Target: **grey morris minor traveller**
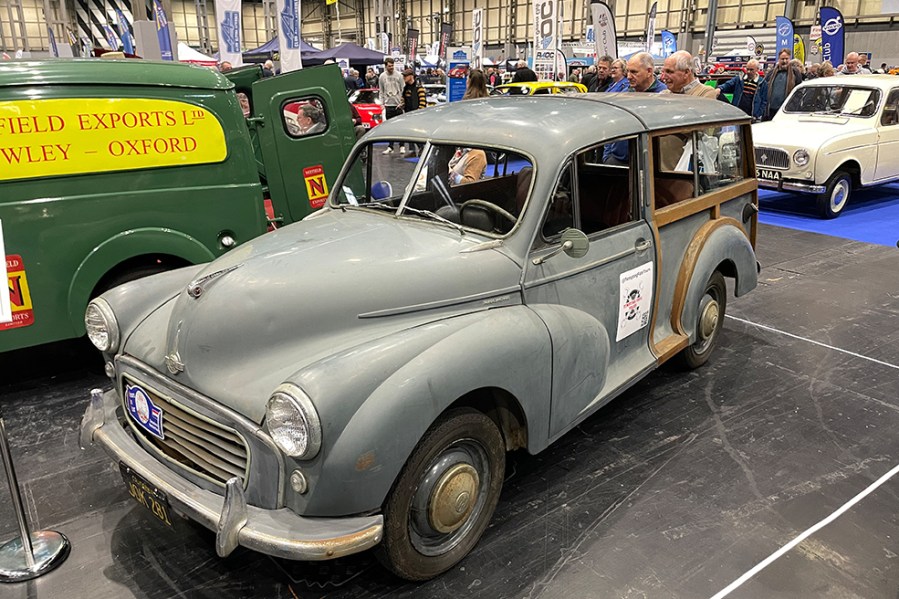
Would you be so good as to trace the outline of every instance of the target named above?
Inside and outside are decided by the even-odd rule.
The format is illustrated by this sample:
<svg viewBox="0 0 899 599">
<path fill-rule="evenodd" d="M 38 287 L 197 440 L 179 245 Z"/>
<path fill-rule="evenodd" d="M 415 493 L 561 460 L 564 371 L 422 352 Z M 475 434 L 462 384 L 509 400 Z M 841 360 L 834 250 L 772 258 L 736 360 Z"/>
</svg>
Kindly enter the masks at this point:
<svg viewBox="0 0 899 599">
<path fill-rule="evenodd" d="M 694 368 L 708 361 L 724 321 L 729 278 L 738 297 L 757 285 L 757 193 L 749 118 L 732 106 L 708 100 L 646 94 L 484 99 L 452 103 L 394 118 L 362 137 L 344 166 L 323 209 L 302 221 L 246 243 L 211 263 L 155 276 L 112 289 L 91 303 L 85 315 L 90 338 L 105 356 L 112 389 L 94 392 L 82 423 L 82 445 L 99 444 L 117 461 L 129 492 L 166 525 L 179 514 L 216 532 L 217 553 L 225 557 L 239 545 L 271 555 L 300 560 L 325 560 L 375 547 L 380 560 L 397 575 L 414 581 L 432 578 L 463 560 L 485 531 L 500 497 L 507 450 L 539 452 L 655 368 L 673 357 Z M 611 144 L 628 160 L 614 166 L 601 160 Z M 391 141 L 417 155 L 384 153 Z"/>
</svg>

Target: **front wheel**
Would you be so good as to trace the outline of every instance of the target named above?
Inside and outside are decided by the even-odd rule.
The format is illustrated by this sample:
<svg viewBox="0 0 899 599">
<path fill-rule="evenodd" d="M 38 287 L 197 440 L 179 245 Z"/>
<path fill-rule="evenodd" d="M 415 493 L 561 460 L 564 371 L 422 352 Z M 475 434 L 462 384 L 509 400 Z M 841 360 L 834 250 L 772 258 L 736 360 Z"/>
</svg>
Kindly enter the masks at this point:
<svg viewBox="0 0 899 599">
<path fill-rule="evenodd" d="M 447 412 L 430 427 L 412 453 L 389 495 L 384 510 L 384 538 L 378 550 L 378 557 L 386 567 L 402 578 L 415 581 L 427 580 L 453 567 L 471 551 L 488 525 L 498 501 L 504 476 L 505 450 L 502 435 L 491 419 L 479 412 L 467 408 Z"/>
<path fill-rule="evenodd" d="M 837 171 L 832 175 L 827 184 L 825 192 L 818 196 L 818 208 L 821 215 L 825 218 L 831 219 L 836 217 L 841 213 L 848 201 L 852 191 L 852 186 L 851 177 L 843 171 Z"/>
<path fill-rule="evenodd" d="M 707 282 L 705 290 L 700 300 L 697 314 L 696 335 L 694 343 L 683 350 L 680 355 L 682 364 L 687 368 L 694 369 L 704 365 L 708 360 L 718 339 L 725 315 L 727 299 L 725 279 L 720 272 L 715 271 Z"/>
</svg>

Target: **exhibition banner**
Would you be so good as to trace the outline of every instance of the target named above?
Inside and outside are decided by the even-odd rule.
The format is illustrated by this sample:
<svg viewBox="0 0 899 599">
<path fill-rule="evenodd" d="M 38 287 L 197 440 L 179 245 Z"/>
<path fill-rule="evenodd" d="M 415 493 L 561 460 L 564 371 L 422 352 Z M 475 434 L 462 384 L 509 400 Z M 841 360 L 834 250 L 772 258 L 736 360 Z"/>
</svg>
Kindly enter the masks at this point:
<svg viewBox="0 0 899 599">
<path fill-rule="evenodd" d="M 448 45 L 452 32 L 453 27 L 451 23 L 441 23 L 440 34 L 440 42 L 438 54 L 439 57 L 444 59 L 448 58 L 446 54 Z"/>
<path fill-rule="evenodd" d="M 646 42 L 645 52 L 651 53 L 655 34 L 655 24 L 657 12 L 657 2 L 654 2 L 650 10 L 647 23 Z"/>
<path fill-rule="evenodd" d="M 419 33 L 420 33 L 418 29 L 408 28 L 406 36 L 407 38 L 407 45 L 409 61 L 410 65 L 414 66 L 418 50 Z"/>
<path fill-rule="evenodd" d="M 661 33 L 662 45 L 662 56 L 667 57 L 674 53 L 677 49 L 676 36 L 671 32 L 667 30 L 663 30 Z"/>
<path fill-rule="evenodd" d="M 241 21 L 241 0 L 215 0 L 215 8 L 218 32 L 219 52 L 219 62 L 227 61 L 234 67 L 242 66 L 241 39 L 242 30 Z"/>
<path fill-rule="evenodd" d="M 47 26 L 48 34 L 48 38 L 51 52 L 54 57 L 58 58 L 59 54 L 57 45 L 52 27 L 49 25 Z"/>
<path fill-rule="evenodd" d="M 596 58 L 607 55 L 617 59 L 618 56 L 616 38 L 617 37 L 614 17 L 611 8 L 604 2 L 600 1 L 596 1 L 590 4 L 592 20 L 594 29 L 594 39 Z"/>
<path fill-rule="evenodd" d="M 120 38 L 123 46 L 124 52 L 131 54 L 134 54 L 134 46 L 128 22 L 123 12 L 119 8 L 115 9 Z"/>
<path fill-rule="evenodd" d="M 103 27 L 106 36 L 106 40 L 111 50 L 115 51 L 119 50 L 120 45 L 118 38 L 115 33 L 112 29 L 108 24 L 104 24 Z"/>
<path fill-rule="evenodd" d="M 558 45 L 558 5 L 558 0 L 534 0 L 534 6 L 533 69 L 539 80 L 546 80 L 551 81 L 555 79 L 556 69 L 556 56 Z"/>
<path fill-rule="evenodd" d="M 481 69 L 483 65 L 484 51 L 483 43 L 484 35 L 484 9 L 477 8 L 472 11 L 472 29 L 473 33 L 472 54 L 472 64 L 474 68 Z"/>
<path fill-rule="evenodd" d="M 470 47 L 454 47 L 449 49 L 447 59 L 447 101 L 452 102 L 461 100 L 465 93 L 472 54 Z"/>
<path fill-rule="evenodd" d="M 389 35 L 385 32 L 381 32 L 378 36 L 379 42 L 379 46 L 378 51 L 384 54 L 388 54 L 390 50 L 389 43 Z"/>
<path fill-rule="evenodd" d="M 776 16 L 776 52 L 775 57 L 779 56 L 782 50 L 786 49 L 792 53 L 794 38 L 794 26 L 791 20 L 783 16 Z"/>
<path fill-rule="evenodd" d="M 174 59 L 169 28 L 169 24 L 160 0 L 154 0 L 154 12 L 161 58 L 163 60 L 173 61 Z"/>
<path fill-rule="evenodd" d="M 794 33 L 793 57 L 797 59 L 803 63 L 805 63 L 805 47 L 804 42 L 800 35 Z"/>
<path fill-rule="evenodd" d="M 302 69 L 301 48 L 301 23 L 300 18 L 301 0 L 276 0 L 276 9 L 279 15 L 279 53 L 282 73 Z"/>
<path fill-rule="evenodd" d="M 820 10 L 820 19 L 822 38 L 822 57 L 824 61 L 829 61 L 836 67 L 842 64 L 844 57 L 844 38 L 845 34 L 843 17 L 841 13 L 838 9 L 831 7 L 822 7 Z"/>
</svg>

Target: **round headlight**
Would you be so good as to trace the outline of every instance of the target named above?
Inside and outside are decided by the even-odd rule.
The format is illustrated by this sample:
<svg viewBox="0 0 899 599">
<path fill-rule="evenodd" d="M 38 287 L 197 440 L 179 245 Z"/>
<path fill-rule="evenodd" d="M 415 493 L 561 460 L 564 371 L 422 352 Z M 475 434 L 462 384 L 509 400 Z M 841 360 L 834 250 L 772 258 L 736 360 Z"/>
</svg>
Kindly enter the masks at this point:
<svg viewBox="0 0 899 599">
<path fill-rule="evenodd" d="M 311 459 L 319 452 L 321 441 L 321 425 L 316 411 L 310 399 L 296 385 L 284 384 L 277 388 L 269 400 L 266 412 L 266 428 L 279 449 L 289 456 L 300 459 Z"/>
<path fill-rule="evenodd" d="M 799 149 L 793 153 L 793 160 L 796 165 L 801 167 L 806 165 L 809 161 L 809 155 L 807 151 L 803 149 Z"/>
<path fill-rule="evenodd" d="M 119 338 L 118 325 L 111 307 L 102 299 L 95 299 L 89 303 L 85 313 L 85 326 L 89 340 L 102 352 L 114 353 L 118 350 Z"/>
</svg>

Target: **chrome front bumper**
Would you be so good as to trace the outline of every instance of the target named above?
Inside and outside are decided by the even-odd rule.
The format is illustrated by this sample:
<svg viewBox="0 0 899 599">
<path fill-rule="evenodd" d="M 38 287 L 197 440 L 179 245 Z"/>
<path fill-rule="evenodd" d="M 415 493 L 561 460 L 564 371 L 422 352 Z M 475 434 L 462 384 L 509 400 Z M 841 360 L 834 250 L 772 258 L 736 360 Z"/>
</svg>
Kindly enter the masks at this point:
<svg viewBox="0 0 899 599">
<path fill-rule="evenodd" d="M 778 181 L 763 179 L 758 179 L 758 186 L 778 190 L 792 191 L 805 193 L 820 194 L 825 192 L 827 186 L 823 185 L 810 184 L 794 181 Z"/>
<path fill-rule="evenodd" d="M 81 447 L 98 443 L 113 459 L 124 463 L 149 483 L 165 493 L 173 509 L 177 512 L 215 532 L 217 553 L 224 558 L 239 545 L 268 555 L 297 560 L 327 560 L 363 551 L 381 542 L 384 516 L 333 518 L 315 518 L 303 517 L 286 508 L 269 510 L 246 505 L 242 488 L 234 479 L 227 485 L 224 497 L 201 488 L 180 477 L 147 454 L 126 431 L 117 418 L 118 398 L 113 389 L 105 393 L 95 389 L 81 423 Z"/>
</svg>

